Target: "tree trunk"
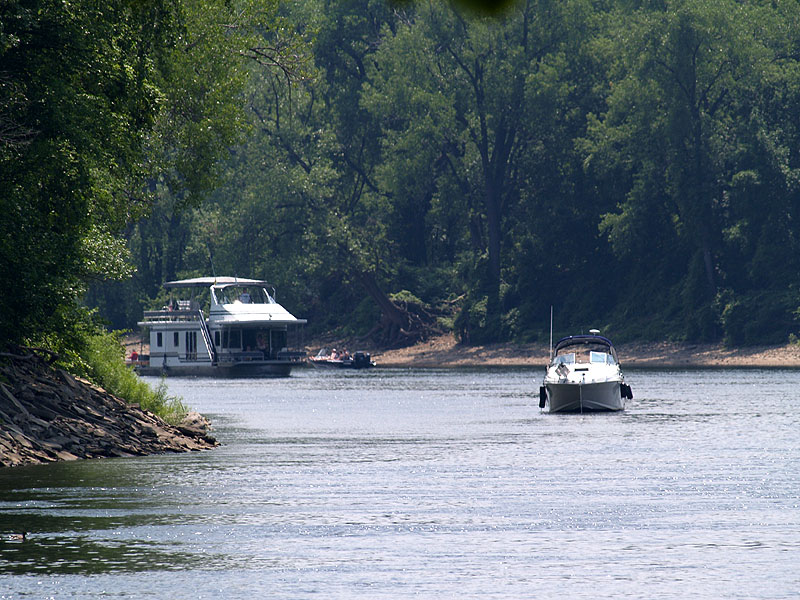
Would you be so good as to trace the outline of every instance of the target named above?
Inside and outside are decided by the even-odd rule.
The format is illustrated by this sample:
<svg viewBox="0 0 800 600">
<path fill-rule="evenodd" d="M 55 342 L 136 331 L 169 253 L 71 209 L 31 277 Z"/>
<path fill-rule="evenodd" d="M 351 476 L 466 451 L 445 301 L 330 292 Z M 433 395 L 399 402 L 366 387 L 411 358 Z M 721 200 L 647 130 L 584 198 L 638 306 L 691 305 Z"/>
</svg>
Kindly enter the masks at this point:
<svg viewBox="0 0 800 600">
<path fill-rule="evenodd" d="M 409 323 L 408 315 L 395 304 L 378 285 L 372 273 L 359 271 L 354 274 L 370 296 L 378 305 L 384 317 L 395 326 L 400 329 L 408 328 Z"/>
<path fill-rule="evenodd" d="M 432 333 L 440 333 L 436 318 L 425 306 L 412 302 L 404 302 L 399 305 L 390 299 L 386 293 L 381 289 L 371 272 L 358 271 L 353 273 L 372 299 L 377 303 L 381 310 L 382 318 L 366 337 L 370 337 L 377 331 L 383 331 L 381 343 L 389 347 L 400 347 L 410 345 L 426 338 Z"/>
</svg>

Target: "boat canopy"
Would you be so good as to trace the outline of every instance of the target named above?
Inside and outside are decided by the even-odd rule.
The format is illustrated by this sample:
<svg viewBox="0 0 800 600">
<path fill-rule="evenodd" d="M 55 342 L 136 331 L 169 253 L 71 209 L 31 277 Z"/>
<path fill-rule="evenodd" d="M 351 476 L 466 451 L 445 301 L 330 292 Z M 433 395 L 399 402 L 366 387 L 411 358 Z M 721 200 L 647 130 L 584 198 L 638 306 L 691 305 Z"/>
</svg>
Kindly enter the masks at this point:
<svg viewBox="0 0 800 600">
<path fill-rule="evenodd" d="M 268 282 L 261 280 L 250 279 L 234 277 L 199 277 L 195 278 L 172 281 L 164 283 L 164 288 L 185 288 L 200 287 L 207 288 L 211 286 L 222 288 L 232 286 L 261 286 L 272 287 Z"/>
<path fill-rule="evenodd" d="M 599 335 L 578 335 L 574 336 L 568 336 L 558 341 L 555 347 L 555 352 L 557 353 L 561 350 L 574 346 L 579 346 L 600 345 L 609 348 L 612 353 L 613 351 L 613 343 L 608 339 Z"/>
</svg>

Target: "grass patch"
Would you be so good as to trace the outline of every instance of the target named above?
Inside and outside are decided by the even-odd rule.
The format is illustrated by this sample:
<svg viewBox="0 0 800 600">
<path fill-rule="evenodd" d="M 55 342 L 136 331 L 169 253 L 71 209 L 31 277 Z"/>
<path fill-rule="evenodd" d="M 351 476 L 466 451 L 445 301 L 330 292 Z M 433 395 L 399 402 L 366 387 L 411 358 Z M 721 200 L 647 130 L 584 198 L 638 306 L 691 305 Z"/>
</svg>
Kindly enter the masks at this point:
<svg viewBox="0 0 800 600">
<path fill-rule="evenodd" d="M 137 375 L 131 367 L 125 364 L 124 351 L 118 332 L 105 332 L 88 336 L 86 353 L 84 357 L 90 379 L 114 395 L 132 404 L 136 404 L 160 417 L 169 423 L 175 424 L 183 418 L 188 411 L 181 398 L 168 395 L 166 383 L 162 380 L 155 389 Z"/>
</svg>

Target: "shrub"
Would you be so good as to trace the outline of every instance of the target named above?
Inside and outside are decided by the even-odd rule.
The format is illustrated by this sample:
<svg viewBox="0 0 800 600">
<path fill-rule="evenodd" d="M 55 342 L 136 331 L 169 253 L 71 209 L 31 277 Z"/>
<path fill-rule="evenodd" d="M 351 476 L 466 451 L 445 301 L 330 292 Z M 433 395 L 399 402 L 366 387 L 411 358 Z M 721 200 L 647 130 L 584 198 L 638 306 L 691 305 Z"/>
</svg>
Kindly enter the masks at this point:
<svg viewBox="0 0 800 600">
<path fill-rule="evenodd" d="M 724 342 L 730 346 L 786 343 L 791 333 L 797 332 L 797 316 L 795 312 L 798 301 L 797 294 L 792 291 L 779 291 L 766 290 L 740 296 L 726 303 L 722 311 L 721 320 L 725 336 Z"/>
<path fill-rule="evenodd" d="M 162 380 L 155 389 L 138 377 L 131 367 L 127 366 L 124 361 L 124 350 L 120 340 L 120 332 L 101 332 L 88 337 L 84 359 L 87 365 L 89 378 L 112 394 L 130 403 L 135 403 L 170 423 L 177 423 L 187 414 L 187 408 L 178 397 L 168 395 L 166 383 Z"/>
</svg>

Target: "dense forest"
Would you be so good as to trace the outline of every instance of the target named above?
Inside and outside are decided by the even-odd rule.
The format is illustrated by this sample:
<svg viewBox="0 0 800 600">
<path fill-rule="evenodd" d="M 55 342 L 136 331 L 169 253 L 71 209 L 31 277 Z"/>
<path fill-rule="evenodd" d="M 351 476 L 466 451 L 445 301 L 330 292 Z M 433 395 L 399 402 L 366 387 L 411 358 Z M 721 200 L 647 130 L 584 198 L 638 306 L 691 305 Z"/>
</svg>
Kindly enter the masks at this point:
<svg viewBox="0 0 800 600">
<path fill-rule="evenodd" d="M 12 0 L 0 6 L 0 215 L 0 338 L 63 350 L 80 344 L 82 333 L 98 325 L 132 329 L 144 308 L 163 301 L 161 284 L 170 279 L 213 274 L 263 278 L 275 284 L 279 301 L 316 331 L 370 337 L 386 345 L 408 344 L 435 331 L 452 331 L 465 343 L 545 340 L 552 305 L 558 331 L 570 333 L 596 326 L 620 339 L 722 340 L 731 345 L 787 342 L 800 328 L 800 80 L 800 3 L 795 0 L 517 0 L 500 11 L 476 11 L 440 0 L 393 3 L 386 0 L 123 0 L 108 5 L 97 1 Z"/>
</svg>

